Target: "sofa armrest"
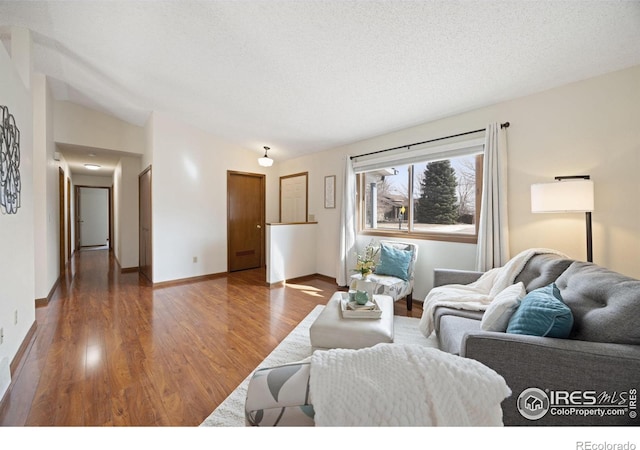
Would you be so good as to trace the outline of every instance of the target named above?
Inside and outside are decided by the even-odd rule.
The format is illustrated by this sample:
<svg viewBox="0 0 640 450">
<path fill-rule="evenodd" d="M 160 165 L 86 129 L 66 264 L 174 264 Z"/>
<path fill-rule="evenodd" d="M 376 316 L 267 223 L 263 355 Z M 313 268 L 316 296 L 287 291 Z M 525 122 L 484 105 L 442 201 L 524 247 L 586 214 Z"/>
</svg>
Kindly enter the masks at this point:
<svg viewBox="0 0 640 450">
<path fill-rule="evenodd" d="M 309 398 L 310 357 L 302 361 L 271 367 L 257 369 L 250 378 L 245 401 L 245 424 L 250 426 L 314 426 L 313 418 L 315 414 Z"/>
<path fill-rule="evenodd" d="M 546 415 L 535 421 L 526 418 L 518 412 L 517 401 L 521 393 L 529 388 L 537 388 L 545 392 L 579 392 L 577 399 L 586 391 L 594 392 L 598 395 L 609 396 L 609 401 L 628 405 L 630 392 L 639 389 L 638 378 L 640 371 L 640 346 L 592 342 L 492 332 L 470 332 L 464 337 L 460 354 L 481 362 L 503 376 L 513 394 L 502 403 L 505 425 L 551 425 L 574 426 L 587 425 L 594 426 L 638 425 L 638 419 L 631 419 L 628 413 L 621 415 L 581 415 L 577 413 L 562 415 L 550 408 Z"/>
<path fill-rule="evenodd" d="M 473 282 L 480 278 L 480 277 L 484 272 L 461 270 L 436 268 L 434 271 L 434 282 L 433 286 L 436 287 L 451 284 L 468 284 Z"/>
</svg>

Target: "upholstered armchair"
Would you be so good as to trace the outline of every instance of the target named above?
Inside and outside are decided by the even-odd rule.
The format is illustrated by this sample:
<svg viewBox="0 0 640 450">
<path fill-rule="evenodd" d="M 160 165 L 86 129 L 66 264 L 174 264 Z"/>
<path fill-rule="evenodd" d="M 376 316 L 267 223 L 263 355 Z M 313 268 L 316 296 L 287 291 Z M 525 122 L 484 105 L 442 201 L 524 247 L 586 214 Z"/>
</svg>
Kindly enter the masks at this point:
<svg viewBox="0 0 640 450">
<path fill-rule="evenodd" d="M 373 273 L 367 276 L 368 280 L 376 283 L 374 293 L 387 295 L 392 297 L 394 301 L 406 298 L 407 306 L 408 311 L 412 309 L 412 298 L 414 283 L 414 277 L 415 265 L 417 260 L 418 248 L 415 244 L 392 241 L 380 241 L 380 251 L 377 256 L 378 262 Z M 362 275 L 358 273 L 351 276 L 351 285 L 353 286 L 357 281 L 362 279 Z"/>
</svg>

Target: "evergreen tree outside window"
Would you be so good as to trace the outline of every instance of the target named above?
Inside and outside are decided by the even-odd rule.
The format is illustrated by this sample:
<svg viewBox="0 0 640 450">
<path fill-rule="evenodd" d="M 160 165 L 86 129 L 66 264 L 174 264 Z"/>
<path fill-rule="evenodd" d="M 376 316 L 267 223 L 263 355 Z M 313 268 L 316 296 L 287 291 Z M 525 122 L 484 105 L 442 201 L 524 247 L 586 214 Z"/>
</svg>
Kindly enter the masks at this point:
<svg viewBox="0 0 640 450">
<path fill-rule="evenodd" d="M 455 171 L 448 160 L 429 162 L 424 172 L 421 183 L 421 196 L 416 200 L 415 211 L 415 222 L 424 223 L 451 225 L 457 223 L 459 216 L 459 210 L 456 192 L 458 184 Z"/>
<path fill-rule="evenodd" d="M 482 154 L 475 153 L 457 157 L 374 170 L 358 174 L 359 212 L 359 233 L 383 236 L 402 236 L 420 239 L 427 239 L 474 243 L 477 241 L 477 222 L 480 210 L 480 199 L 482 176 Z"/>
</svg>

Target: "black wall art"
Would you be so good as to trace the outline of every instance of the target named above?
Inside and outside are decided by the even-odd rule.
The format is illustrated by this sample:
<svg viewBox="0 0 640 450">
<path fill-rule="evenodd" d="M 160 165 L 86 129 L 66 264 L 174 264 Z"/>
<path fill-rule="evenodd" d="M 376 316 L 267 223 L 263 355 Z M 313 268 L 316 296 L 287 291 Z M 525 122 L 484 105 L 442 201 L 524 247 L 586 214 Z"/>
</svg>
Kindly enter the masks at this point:
<svg viewBox="0 0 640 450">
<path fill-rule="evenodd" d="M 0 208 L 4 214 L 16 214 L 20 205 L 20 199 L 21 183 L 19 167 L 20 167 L 20 133 L 15 121 L 14 116 L 9 113 L 8 107 L 0 105 L 1 120 L 0 125 Z"/>
</svg>

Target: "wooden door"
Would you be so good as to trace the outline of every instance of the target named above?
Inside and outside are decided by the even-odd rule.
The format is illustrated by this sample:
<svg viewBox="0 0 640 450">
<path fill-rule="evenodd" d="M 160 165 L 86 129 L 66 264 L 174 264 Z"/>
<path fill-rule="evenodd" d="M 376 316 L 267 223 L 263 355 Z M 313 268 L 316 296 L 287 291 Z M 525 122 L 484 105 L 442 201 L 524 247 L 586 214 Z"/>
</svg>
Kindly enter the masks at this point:
<svg viewBox="0 0 640 450">
<path fill-rule="evenodd" d="M 139 272 L 150 281 L 153 281 L 152 238 L 152 211 L 151 176 L 151 166 L 150 166 L 139 175 Z"/>
<path fill-rule="evenodd" d="M 70 178 L 67 177 L 66 203 L 66 250 L 70 260 L 72 252 L 71 249 L 71 210 L 71 183 Z"/>
<path fill-rule="evenodd" d="M 59 253 L 60 275 L 64 275 L 66 268 L 66 249 L 65 240 L 66 236 L 65 229 L 65 173 L 63 169 L 59 167 Z"/>
<path fill-rule="evenodd" d="M 228 268 L 229 272 L 263 267 L 264 263 L 265 209 L 265 175 L 228 171 L 227 184 L 227 190 L 228 196 L 227 200 L 228 212 L 227 224 L 228 236 Z"/>
<path fill-rule="evenodd" d="M 80 186 L 75 185 L 74 188 L 75 197 L 74 202 L 75 207 L 74 212 L 75 228 L 74 241 L 74 245 L 75 249 L 79 251 L 80 247 L 80 213 L 81 215 L 80 206 Z"/>
</svg>

